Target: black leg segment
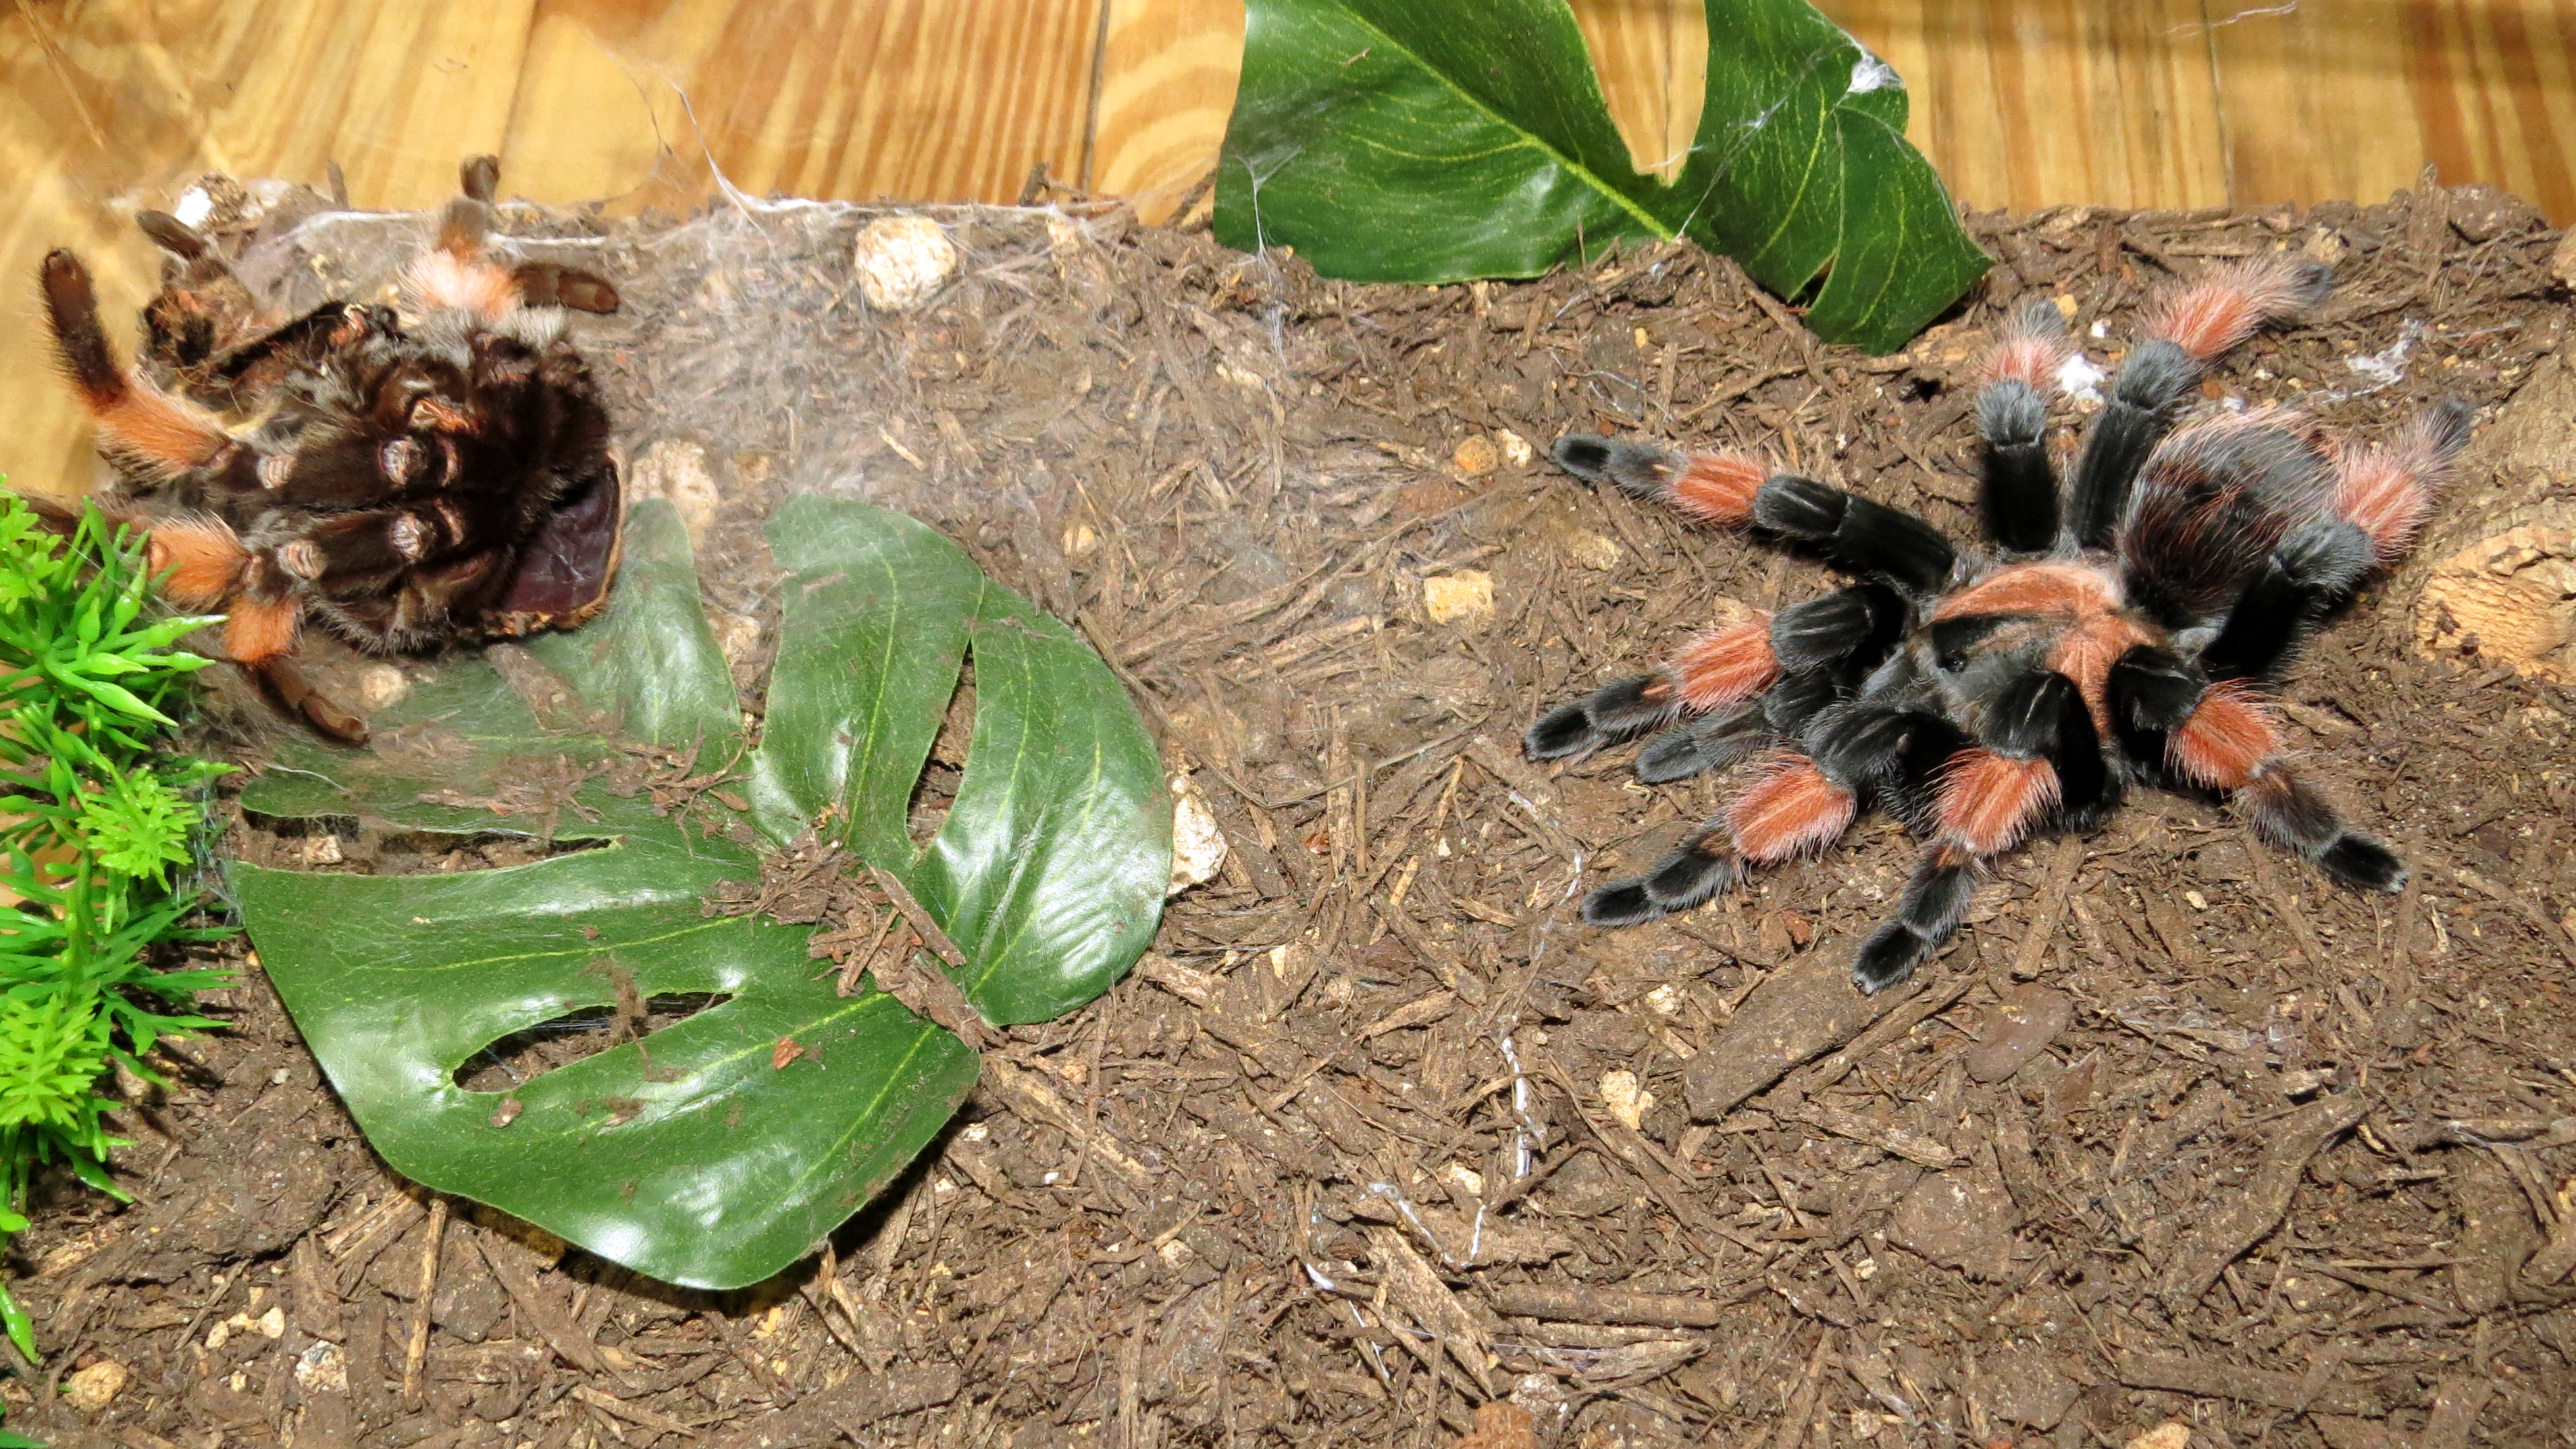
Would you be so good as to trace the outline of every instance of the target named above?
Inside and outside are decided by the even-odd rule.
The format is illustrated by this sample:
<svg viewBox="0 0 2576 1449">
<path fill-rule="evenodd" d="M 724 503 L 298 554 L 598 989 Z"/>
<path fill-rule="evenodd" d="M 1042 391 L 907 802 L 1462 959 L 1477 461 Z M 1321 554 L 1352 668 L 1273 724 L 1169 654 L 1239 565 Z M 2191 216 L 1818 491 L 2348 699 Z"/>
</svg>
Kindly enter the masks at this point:
<svg viewBox="0 0 2576 1449">
<path fill-rule="evenodd" d="M 1754 753 L 1772 739 L 1761 702 L 1753 701 L 1728 712 L 1688 720 L 1655 736 L 1640 750 L 1635 767 L 1636 777 L 1644 784 L 1668 783 L 1731 764 Z"/>
<path fill-rule="evenodd" d="M 2107 547 L 2126 511 L 2132 487 L 2155 446 L 2171 427 L 2174 415 L 2201 373 L 2201 365 L 2179 345 L 2161 338 L 2141 345 L 2122 368 L 2111 399 L 2101 414 L 2082 454 L 2074 489 L 2074 528 L 2078 542 L 2088 547 Z"/>
<path fill-rule="evenodd" d="M 1612 926 L 1635 924 L 1693 908 L 1733 885 L 1740 875 L 1731 842 L 1720 823 L 1713 822 L 1680 842 L 1646 873 L 1607 884 L 1590 893 L 1581 906 L 1581 918 L 1591 925 Z"/>
<path fill-rule="evenodd" d="M 2046 442 L 2046 410 L 2043 398 L 2030 384 L 2011 377 L 1988 385 L 1978 397 L 1977 418 L 1981 441 L 1980 519 L 1987 537 L 2003 549 L 2016 552 L 2040 552 L 2055 546 L 2060 528 L 2058 482 Z"/>
<path fill-rule="evenodd" d="M 1909 881 L 1896 915 L 1873 931 L 1860 948 L 1851 971 L 1855 985 L 1865 994 L 1873 994 L 1908 980 L 1919 964 L 1954 933 L 1977 884 L 1973 859 L 1951 847 L 1937 846 L 1925 854 Z"/>
<path fill-rule="evenodd" d="M 2197 656 L 2202 671 L 2212 680 L 2272 678 L 2290 661 L 2307 633 L 2331 602 L 2347 593 L 2376 560 L 2372 540 L 2354 523 L 2338 519 L 2306 524 L 2292 531 L 2255 569 L 2215 637 Z"/>
<path fill-rule="evenodd" d="M 1818 547 L 1832 563 L 1854 573 L 1881 579 L 1918 598 L 1936 593 L 1947 580 L 1956 555 L 1952 545 L 1937 529 L 1913 516 L 1797 475 L 1772 476 L 1754 495 L 1753 520 L 1756 525 Z"/>
<path fill-rule="evenodd" d="M 1865 584 L 1841 590 L 1782 609 L 1773 618 L 1769 638 L 1774 657 L 1784 671 L 1806 670 L 1849 661 L 1865 668 L 1881 660 L 1901 636 L 1908 615 L 1904 599 L 1885 585 Z"/>
</svg>

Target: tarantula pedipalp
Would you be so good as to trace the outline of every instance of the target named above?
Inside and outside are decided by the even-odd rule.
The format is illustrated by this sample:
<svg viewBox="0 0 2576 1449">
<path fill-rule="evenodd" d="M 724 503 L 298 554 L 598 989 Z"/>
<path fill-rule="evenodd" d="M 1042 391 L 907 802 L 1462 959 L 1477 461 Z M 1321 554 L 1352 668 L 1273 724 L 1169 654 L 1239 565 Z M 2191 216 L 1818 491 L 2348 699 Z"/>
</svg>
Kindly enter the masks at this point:
<svg viewBox="0 0 2576 1449">
<path fill-rule="evenodd" d="M 88 270 L 66 249 L 45 258 L 40 281 L 60 359 L 121 479 L 101 508 L 148 534 L 151 564 L 176 607 L 226 612 L 223 647 L 283 704 L 335 739 L 363 743 L 365 724 L 307 684 L 291 657 L 307 616 L 363 651 L 403 652 L 577 624 L 601 607 L 615 568 L 623 501 L 598 390 L 551 301 L 607 310 L 617 302 L 606 282 L 546 265 L 506 268 L 484 250 L 498 163 L 480 156 L 462 165 L 462 193 L 443 213 L 436 242 L 405 273 L 399 308 L 333 301 L 279 326 L 263 321 L 217 246 L 169 215 L 145 212 L 142 227 L 170 254 L 162 291 L 144 311 L 145 367 L 168 383 L 127 370 L 107 343 Z"/>
<path fill-rule="evenodd" d="M 2163 300 L 2086 441 L 2061 501 L 2044 393 L 2069 351 L 2059 312 L 2042 302 L 2012 320 L 1987 363 L 1976 412 L 1981 445 L 1980 519 L 1992 551 L 1962 551 L 1921 519 L 1734 453 L 1686 454 L 1649 442 L 1569 434 L 1554 446 L 1554 461 L 1578 477 L 1662 502 L 1688 517 L 1806 545 L 1857 583 L 1690 642 L 1655 672 L 1620 679 L 1539 719 L 1524 741 L 1532 758 L 1562 758 L 1670 725 L 1639 753 L 1638 778 L 1665 783 L 1774 749 L 1772 766 L 1644 874 L 1598 887 L 1581 908 L 1593 924 L 1625 925 L 1696 906 L 1740 881 L 1746 864 L 1780 861 L 1831 843 L 1873 802 L 1929 840 L 1894 914 L 1863 942 L 1851 971 L 1864 993 L 1898 984 L 1953 933 L 1986 863 L 2040 827 L 2096 824 L 2133 782 L 2230 794 L 2265 842 L 2300 854 L 2348 887 L 2395 891 L 2407 872 L 2387 846 L 2352 828 L 2290 767 L 2268 697 L 2302 641 L 2363 577 L 2407 552 L 2472 421 L 2466 404 L 2444 401 L 2379 448 L 2332 438 L 2292 412 L 2216 413 L 2175 426 L 2204 369 L 2263 325 L 2321 301 L 2330 277 L 2315 263 L 2254 259 Z"/>
</svg>

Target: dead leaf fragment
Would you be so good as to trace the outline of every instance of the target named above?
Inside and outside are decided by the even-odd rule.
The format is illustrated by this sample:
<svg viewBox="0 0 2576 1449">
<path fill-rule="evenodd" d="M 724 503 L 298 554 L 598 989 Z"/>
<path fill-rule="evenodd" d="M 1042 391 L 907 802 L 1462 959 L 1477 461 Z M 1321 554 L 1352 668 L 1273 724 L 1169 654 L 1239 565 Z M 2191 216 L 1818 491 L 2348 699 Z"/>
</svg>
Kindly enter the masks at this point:
<svg viewBox="0 0 2576 1449">
<path fill-rule="evenodd" d="M 772 1055 L 772 1069 L 782 1069 L 805 1053 L 805 1048 L 791 1036 L 782 1036 L 775 1044 Z"/>
<path fill-rule="evenodd" d="M 2008 1079 L 2073 1021 L 2073 1003 L 2065 994 L 2034 984 L 2026 984 L 2013 989 L 1985 1022 L 1985 1036 L 1966 1054 L 1965 1063 L 1970 1078 L 1983 1084 Z"/>
<path fill-rule="evenodd" d="M 2163 1424 L 2139 1434 L 2128 1440 L 2123 1449 L 2188 1449 L 2191 1438 L 2189 1425 L 2179 1420 L 2169 1420 Z"/>
<path fill-rule="evenodd" d="M 1456 1442 L 1455 1449 L 1539 1449 L 1534 1417 L 1525 1407 L 1507 1400 L 1490 1400 L 1476 1408 L 1473 1428 Z"/>
</svg>

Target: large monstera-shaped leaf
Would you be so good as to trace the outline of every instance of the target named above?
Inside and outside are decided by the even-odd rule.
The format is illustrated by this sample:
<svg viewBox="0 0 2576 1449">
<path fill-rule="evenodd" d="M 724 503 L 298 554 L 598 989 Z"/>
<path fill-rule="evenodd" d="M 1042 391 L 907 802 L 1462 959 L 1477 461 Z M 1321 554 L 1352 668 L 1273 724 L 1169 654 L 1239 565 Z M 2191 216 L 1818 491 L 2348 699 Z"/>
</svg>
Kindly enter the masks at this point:
<svg viewBox="0 0 2576 1449">
<path fill-rule="evenodd" d="M 1807 321 L 1823 337 L 1883 351 L 1901 344 L 1965 291 L 1989 262 L 1962 230 L 1939 178 L 1906 141 L 1907 96 L 1896 74 L 1803 0 L 1708 0 L 1705 105 L 1686 160 L 1671 184 L 1633 170 L 1566 0 L 1249 0 L 1243 76 L 1217 182 L 1216 235 L 1242 250 L 1289 244 L 1327 276 L 1420 283 L 1537 274 L 1623 237 L 1686 237 L 1738 259 L 1759 283 L 1790 297 L 1815 286 Z"/>
<path fill-rule="evenodd" d="M 277 817 L 356 817 L 434 833 L 526 833 L 594 846 L 515 867 L 450 874 L 363 876 L 235 867 L 241 909 L 268 974 L 370 1141 L 396 1169 L 431 1186 L 493 1204 L 626 1265 L 684 1286 L 739 1287 L 782 1269 L 867 1199 L 937 1133 L 977 1077 L 968 1046 L 877 990 L 847 997 L 807 951 L 810 929 L 704 910 L 719 882 L 757 879 L 762 855 L 815 827 L 903 881 L 967 956 L 956 984 L 994 1025 L 1046 1019 L 1102 992 L 1151 939 L 1169 870 L 1170 816 L 1153 745 L 1117 682 L 1089 649 L 917 521 L 850 501 L 798 498 L 769 529 L 786 602 L 760 746 L 745 750 L 742 709 L 701 607 L 685 534 L 667 503 L 638 506 L 612 606 L 588 629 L 481 656 L 457 655 L 374 719 L 375 745 L 361 752 L 298 740 L 243 794 L 245 808 Z M 698 992 L 721 1000 L 674 1025 L 496 1092 L 465 1090 L 458 1071 L 495 1042 L 581 1009 Z M 907 810 L 967 658 L 974 662 L 975 722 L 967 766 L 942 828 L 925 849 L 906 832 Z"/>
</svg>

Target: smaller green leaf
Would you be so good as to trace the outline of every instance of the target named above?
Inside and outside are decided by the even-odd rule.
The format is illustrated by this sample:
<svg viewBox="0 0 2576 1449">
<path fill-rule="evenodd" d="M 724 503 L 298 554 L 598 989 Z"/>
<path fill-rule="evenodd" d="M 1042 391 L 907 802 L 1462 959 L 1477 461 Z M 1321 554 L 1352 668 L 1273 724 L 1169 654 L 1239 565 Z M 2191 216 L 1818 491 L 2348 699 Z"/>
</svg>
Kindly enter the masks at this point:
<svg viewBox="0 0 2576 1449">
<path fill-rule="evenodd" d="M 1409 0 L 1250 0 L 1241 85 L 1218 172 L 1216 236 L 1243 251 L 1291 244 L 1323 274 L 1367 281 L 1443 282 L 1483 276 L 1532 276 L 1623 236 L 1670 236 L 1675 229 L 1642 203 L 1624 144 L 1611 123 L 1579 30 L 1563 0 L 1481 0 L 1471 11 Z"/>
<path fill-rule="evenodd" d="M 1896 73 L 1803 0 L 1708 0 L 1710 52 L 1701 122 L 1674 193 L 1687 199 L 1686 229 L 1695 241 L 1736 258 L 1757 283 L 1792 298 L 1825 276 L 1806 320 L 1822 337 L 1882 352 L 1902 345 L 1960 295 L 1991 263 L 1959 227 L 1954 205 L 1932 169 L 1904 138 L 1909 102 Z"/>
</svg>

